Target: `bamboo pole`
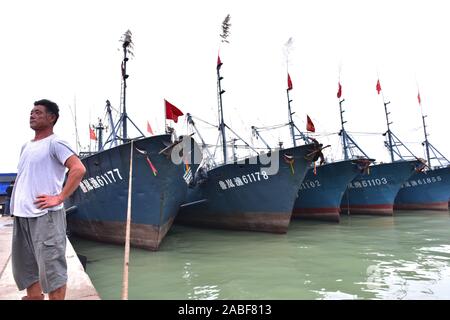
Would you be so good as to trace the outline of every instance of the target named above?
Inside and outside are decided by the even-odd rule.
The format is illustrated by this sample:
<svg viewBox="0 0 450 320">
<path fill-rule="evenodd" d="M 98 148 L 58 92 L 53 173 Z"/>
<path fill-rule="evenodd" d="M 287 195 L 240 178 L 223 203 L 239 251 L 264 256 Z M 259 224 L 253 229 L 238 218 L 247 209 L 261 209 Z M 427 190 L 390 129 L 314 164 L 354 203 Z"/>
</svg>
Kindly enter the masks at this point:
<svg viewBox="0 0 450 320">
<path fill-rule="evenodd" d="M 133 140 L 131 140 L 130 147 L 131 145 L 130 156 L 129 181 L 128 192 L 127 214 L 126 225 L 125 247 L 124 260 L 123 276 L 122 291 L 122 300 L 128 300 L 128 279 L 129 271 L 128 273 L 129 265 L 130 239 L 131 215 L 131 206 L 132 184 L 133 160 Z"/>
</svg>

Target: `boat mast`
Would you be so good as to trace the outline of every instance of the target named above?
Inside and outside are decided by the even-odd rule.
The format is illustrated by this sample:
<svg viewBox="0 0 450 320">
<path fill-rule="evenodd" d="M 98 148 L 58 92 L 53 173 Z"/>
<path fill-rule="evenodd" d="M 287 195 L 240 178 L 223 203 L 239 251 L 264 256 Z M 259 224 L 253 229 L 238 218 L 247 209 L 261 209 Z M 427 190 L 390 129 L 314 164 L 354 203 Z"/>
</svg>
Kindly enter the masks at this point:
<svg viewBox="0 0 450 320">
<path fill-rule="evenodd" d="M 428 138 L 428 134 L 426 130 L 426 126 L 425 119 L 426 116 L 422 115 L 423 127 L 424 129 L 425 141 L 422 143 L 425 144 L 426 149 L 427 163 L 429 168 L 431 169 L 432 167 L 431 160 L 435 159 L 438 163 L 438 166 L 436 167 L 440 167 L 449 166 L 450 162 L 446 157 L 429 142 Z"/>
<path fill-rule="evenodd" d="M 221 67 L 223 64 L 220 59 L 220 55 L 218 55 L 217 66 L 216 68 L 217 72 L 217 85 L 219 120 L 219 126 L 220 134 L 222 137 L 222 144 L 224 163 L 225 165 L 227 162 L 227 149 L 225 127 L 227 127 L 230 131 L 247 145 L 252 150 L 257 153 L 255 149 L 254 149 L 233 131 L 230 127 L 225 124 L 223 114 L 223 109 L 222 96 L 226 91 L 222 89 L 221 82 L 223 78 L 220 73 Z M 230 43 L 227 39 L 229 36 L 229 30 L 231 26 L 230 21 L 230 13 L 225 18 L 222 23 L 222 34 L 219 35 L 222 39 L 221 42 Z M 232 151 L 235 152 L 234 148 Z"/>
<path fill-rule="evenodd" d="M 236 150 L 237 146 L 236 148 L 236 143 L 237 139 L 235 138 L 233 138 L 232 141 L 232 157 L 234 162 L 238 161 L 237 160 Z"/>
<path fill-rule="evenodd" d="M 126 142 L 128 141 L 127 126 L 127 120 L 128 118 L 126 108 L 126 92 L 127 86 L 126 81 L 129 76 L 126 71 L 127 63 L 129 59 L 128 54 L 134 55 L 131 51 L 132 48 L 131 31 L 127 30 L 121 39 L 122 43 L 123 53 L 123 58 L 121 67 L 122 71 L 122 95 L 121 99 L 122 105 L 122 129 L 123 141 Z"/>
<path fill-rule="evenodd" d="M 423 115 L 422 113 L 422 118 L 425 141 L 424 142 L 426 150 L 427 162 L 428 166 L 430 166 L 431 168 L 430 155 L 429 146 L 428 135 L 427 133 L 425 119 L 426 115 Z"/>
<path fill-rule="evenodd" d="M 110 125 L 112 131 L 110 137 L 112 137 L 112 141 L 114 144 L 114 146 L 117 146 L 117 136 L 116 127 L 113 121 L 111 108 L 112 108 L 109 100 L 106 100 L 106 107 L 109 121 Z M 108 142 L 109 138 L 108 138 L 106 143 L 105 144 Z M 103 147 L 102 148 L 103 150 Z"/>
<path fill-rule="evenodd" d="M 341 131 L 343 147 L 344 157 L 345 160 L 349 160 L 348 148 L 347 139 L 347 134 L 345 130 L 344 125 L 346 122 L 343 118 L 343 113 L 345 112 L 342 107 L 342 103 L 346 100 L 344 99 L 340 100 L 339 98 L 340 117 L 341 121 Z"/>
<path fill-rule="evenodd" d="M 217 92 L 218 96 L 219 118 L 219 129 L 221 133 L 222 139 L 222 144 L 224 163 L 225 165 L 227 162 L 226 137 L 225 130 L 225 125 L 223 116 L 222 95 L 226 91 L 221 88 L 221 81 L 224 78 L 220 74 L 220 70 L 223 63 L 221 62 L 220 55 L 218 55 L 217 66 L 216 68 L 217 72 Z M 230 34 L 230 28 L 231 26 L 230 21 L 231 17 L 228 13 L 223 21 L 221 26 L 222 32 L 220 35 L 222 43 L 229 43 L 228 38 Z"/>
<path fill-rule="evenodd" d="M 119 120 L 114 125 L 112 114 L 112 107 L 110 101 L 106 99 L 106 111 L 111 130 L 111 132 L 104 144 L 99 143 L 99 151 L 103 150 L 109 144 L 110 148 L 113 143 L 115 148 L 118 144 L 118 140 L 122 140 L 122 144 L 129 141 L 128 137 L 127 122 L 129 120 L 131 124 L 142 135 L 138 138 L 145 136 L 142 132 L 130 118 L 128 117 L 126 109 L 126 89 L 127 87 L 126 80 L 129 76 L 126 71 L 126 66 L 129 59 L 128 56 L 134 57 L 133 48 L 133 43 L 131 39 L 131 31 L 127 30 L 120 41 L 122 42 L 123 54 L 123 59 L 121 65 L 121 71 L 122 79 L 119 110 L 120 114 Z M 122 137 L 119 137 L 120 131 L 122 128 Z"/>
<path fill-rule="evenodd" d="M 340 100 L 341 94 L 341 87 L 339 82 L 339 90 L 338 95 L 340 112 L 341 124 L 341 130 L 338 135 L 342 136 L 342 138 L 344 157 L 345 160 L 353 159 L 359 157 L 353 150 L 356 149 L 366 158 L 369 159 L 367 155 L 352 138 L 350 135 L 348 135 L 344 127 L 344 124 L 348 121 L 344 121 L 343 115 L 344 111 L 342 105 L 345 100 L 345 99 Z"/>
<path fill-rule="evenodd" d="M 450 164 L 450 161 L 429 142 L 428 137 L 427 128 L 426 124 L 425 119 L 427 116 L 423 114 L 423 108 L 421 104 L 420 93 L 419 93 L 417 97 L 422 111 L 422 119 L 425 141 L 421 144 L 425 145 L 426 151 L 427 163 L 429 168 L 431 169 L 432 167 L 431 160 L 435 159 L 438 163 L 439 164 L 437 165 L 442 167 Z"/>
<path fill-rule="evenodd" d="M 74 96 L 74 110 L 73 115 L 75 127 L 76 141 L 76 151 L 78 155 L 79 150 L 79 146 L 81 148 L 78 131 L 77 124 L 77 115 L 76 100 L 76 96 Z M 69 107 L 72 113 L 72 110 L 69 105 Z"/>
<path fill-rule="evenodd" d="M 289 91 L 293 88 L 292 87 L 288 87 L 286 90 L 287 94 L 288 106 L 288 118 L 291 135 L 294 147 L 296 146 L 296 142 L 294 128 L 294 123 L 292 117 L 293 114 L 291 110 L 291 102 L 294 101 L 290 99 Z"/>
<path fill-rule="evenodd" d="M 103 146 L 103 131 L 105 128 L 100 118 L 99 121 L 96 127 L 95 126 L 97 138 L 98 140 L 97 151 L 101 151 Z"/>
<path fill-rule="evenodd" d="M 384 96 L 383 94 L 383 101 L 385 112 L 387 126 L 387 130 L 385 134 L 386 135 L 387 133 L 388 137 L 388 148 L 391 158 L 391 162 L 394 162 L 393 141 L 392 143 L 392 133 L 390 129 L 390 124 L 392 124 L 393 123 L 389 121 L 389 116 L 390 112 L 388 112 L 387 107 L 388 104 L 390 104 L 390 101 L 386 102 L 385 103 Z"/>
<path fill-rule="evenodd" d="M 382 135 L 384 136 L 388 135 L 388 141 L 384 142 L 385 146 L 388 150 L 390 154 L 391 158 L 391 162 L 395 162 L 395 155 L 401 160 L 405 160 L 409 158 L 414 159 L 418 159 L 410 149 L 390 130 L 390 124 L 393 124 L 389 120 L 389 116 L 390 112 L 387 111 L 387 105 L 391 102 L 384 102 L 385 111 L 386 117 L 387 126 L 388 130 Z M 399 147 L 404 148 L 410 155 L 403 155 Z M 384 96 L 382 100 L 384 101 Z"/>
<path fill-rule="evenodd" d="M 219 55 L 218 59 L 217 68 L 217 87 L 218 97 L 219 119 L 219 129 L 221 133 L 222 139 L 222 145 L 224 162 L 226 165 L 227 161 L 226 139 L 225 129 L 225 125 L 223 115 L 222 96 L 224 92 L 225 94 L 225 90 L 222 89 L 221 84 L 221 80 L 223 80 L 223 78 L 220 74 L 220 70 L 223 63 L 221 61 Z"/>
<path fill-rule="evenodd" d="M 287 86 L 288 84 L 286 91 L 287 95 L 288 107 L 288 122 L 290 130 L 291 137 L 293 142 L 293 146 L 296 147 L 296 142 L 295 133 L 294 129 L 295 125 L 293 121 L 292 116 L 294 113 L 292 113 L 291 106 L 291 101 L 289 91 L 293 88 L 291 79 L 289 73 L 289 59 L 290 53 L 293 48 L 293 39 L 291 36 L 285 44 L 284 47 L 286 59 L 286 68 L 288 77 L 287 80 Z M 301 131 L 300 131 L 300 135 L 304 138 Z M 307 142 L 306 139 L 305 142 Z"/>
<path fill-rule="evenodd" d="M 211 154 L 208 148 L 208 147 L 199 131 L 196 126 L 194 120 L 193 122 L 192 115 L 189 113 L 186 114 L 188 124 L 191 125 L 195 132 L 198 136 L 202 143 L 202 150 L 205 150 L 211 163 L 215 166 L 216 164 L 214 160 L 214 158 Z"/>
<path fill-rule="evenodd" d="M 255 135 L 257 139 L 259 138 L 264 143 L 268 150 L 269 151 L 271 151 L 271 149 L 269 145 L 263 138 L 260 134 L 258 130 L 255 126 L 251 126 L 252 131 L 253 135 Z"/>
<path fill-rule="evenodd" d="M 288 74 L 288 87 L 286 90 L 287 94 L 288 106 L 288 124 L 290 128 L 290 131 L 293 142 L 293 145 L 295 148 L 296 144 L 296 138 L 295 129 L 296 129 L 298 133 L 297 137 L 300 137 L 306 144 L 312 142 L 310 138 L 306 135 L 299 129 L 298 128 L 294 122 L 292 116 L 296 112 L 292 112 L 291 107 L 291 102 L 294 101 L 290 99 L 290 96 L 289 91 L 293 88 L 289 73 Z"/>
<path fill-rule="evenodd" d="M 379 77 L 378 78 L 376 88 L 376 89 L 379 95 L 381 91 L 383 105 L 384 103 L 385 118 L 386 116 L 387 131 L 382 135 L 384 136 L 388 135 L 388 140 L 385 144 L 390 154 L 391 160 L 391 162 L 394 162 L 394 147 L 392 135 L 393 135 L 390 129 L 390 125 L 393 123 L 389 121 L 389 116 L 390 112 L 388 112 L 387 107 L 388 104 L 390 104 L 390 101 L 386 102 L 384 95 L 384 91 L 382 89 L 380 84 Z M 400 155 L 398 151 L 398 157 L 399 156 L 401 160 L 402 158 L 401 153 Z M 397 150 L 398 150 L 397 144 L 396 142 L 395 146 Z M 403 145 L 402 142 L 401 145 Z"/>
</svg>

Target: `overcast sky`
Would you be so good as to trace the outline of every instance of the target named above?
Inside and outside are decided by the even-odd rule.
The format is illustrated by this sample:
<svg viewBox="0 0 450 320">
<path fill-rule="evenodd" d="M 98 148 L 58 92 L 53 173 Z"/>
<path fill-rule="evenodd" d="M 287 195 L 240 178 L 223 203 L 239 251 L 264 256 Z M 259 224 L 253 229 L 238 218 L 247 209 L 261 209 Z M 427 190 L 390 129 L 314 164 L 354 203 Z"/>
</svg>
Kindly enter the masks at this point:
<svg viewBox="0 0 450 320">
<path fill-rule="evenodd" d="M 301 1 L 297 0 L 255 1 L 174 0 L 156 1 L 84 1 L 18 0 L 0 3 L 0 26 L 2 33 L 0 88 L 1 101 L 0 152 L 0 172 L 15 172 L 21 145 L 34 136 L 29 126 L 29 113 L 35 100 L 47 98 L 59 103 L 62 113 L 54 131 L 75 146 L 75 126 L 71 111 L 77 110 L 77 125 L 82 147 L 89 148 L 88 126 L 104 115 L 105 100 L 109 99 L 114 107 L 118 107 L 120 92 L 121 36 L 128 29 L 132 31 L 135 57 L 128 64 L 128 111 L 131 118 L 144 131 L 148 120 L 156 134 L 164 131 L 163 98 L 181 109 L 213 123 L 217 123 L 216 64 L 219 48 L 222 65 L 225 121 L 250 142 L 250 125 L 268 126 L 287 122 L 287 67 L 284 45 L 292 36 L 293 44 L 289 58 L 289 71 L 293 84 L 291 95 L 295 122 L 303 130 L 307 113 L 312 118 L 320 140 L 333 146 L 326 151 L 329 158 L 339 158 L 340 150 L 336 134 L 340 125 L 337 92 L 339 77 L 342 85 L 347 129 L 369 155 L 381 161 L 388 160 L 381 135 L 386 129 L 382 96 L 377 94 L 375 87 L 378 75 L 385 99 L 390 102 L 392 130 L 419 155 L 423 157 L 422 142 L 421 109 L 417 100 L 418 86 L 429 127 L 430 141 L 449 158 L 450 154 L 449 132 L 450 86 L 449 5 L 444 1 Z M 231 15 L 231 33 L 228 45 L 220 42 L 221 23 L 227 14 Z M 274 145 L 281 139 L 288 146 L 288 131 L 286 127 L 283 131 L 264 133 L 265 140 Z M 216 142 L 217 131 L 201 126 L 210 143 Z M 183 116 L 176 127 L 178 134 L 186 129 Z"/>
</svg>

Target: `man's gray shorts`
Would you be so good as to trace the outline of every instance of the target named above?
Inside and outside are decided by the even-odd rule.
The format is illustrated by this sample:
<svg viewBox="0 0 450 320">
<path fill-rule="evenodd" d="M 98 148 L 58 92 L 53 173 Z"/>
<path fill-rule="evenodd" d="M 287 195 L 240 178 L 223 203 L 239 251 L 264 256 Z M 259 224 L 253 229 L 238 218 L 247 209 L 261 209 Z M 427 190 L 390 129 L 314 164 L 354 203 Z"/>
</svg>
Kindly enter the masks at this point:
<svg viewBox="0 0 450 320">
<path fill-rule="evenodd" d="M 47 293 L 59 288 L 67 283 L 67 267 L 65 255 L 66 247 L 66 218 L 65 209 L 54 211 L 50 211 L 41 217 L 31 218 L 15 217 L 13 230 L 12 251 L 12 270 L 15 281 L 19 290 L 23 290 L 38 281 L 40 282 L 43 292 Z"/>
</svg>

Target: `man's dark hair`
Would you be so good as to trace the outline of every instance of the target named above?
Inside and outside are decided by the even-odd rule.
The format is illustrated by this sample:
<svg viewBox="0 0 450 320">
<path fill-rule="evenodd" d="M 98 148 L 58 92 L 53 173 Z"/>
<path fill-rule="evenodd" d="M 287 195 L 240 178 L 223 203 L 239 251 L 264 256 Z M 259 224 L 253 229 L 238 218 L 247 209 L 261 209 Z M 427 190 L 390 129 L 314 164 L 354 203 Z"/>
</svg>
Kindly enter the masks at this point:
<svg viewBox="0 0 450 320">
<path fill-rule="evenodd" d="M 34 106 L 41 105 L 45 106 L 48 113 L 51 113 L 55 115 L 56 117 L 55 121 L 54 121 L 53 125 L 55 125 L 59 117 L 59 108 L 57 104 L 47 99 L 42 99 L 34 102 Z"/>
</svg>

